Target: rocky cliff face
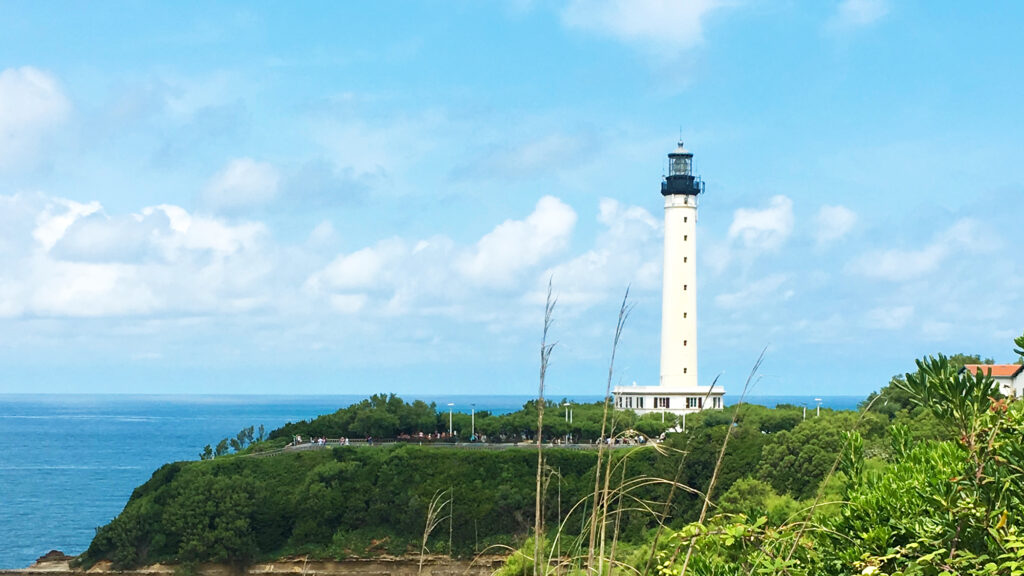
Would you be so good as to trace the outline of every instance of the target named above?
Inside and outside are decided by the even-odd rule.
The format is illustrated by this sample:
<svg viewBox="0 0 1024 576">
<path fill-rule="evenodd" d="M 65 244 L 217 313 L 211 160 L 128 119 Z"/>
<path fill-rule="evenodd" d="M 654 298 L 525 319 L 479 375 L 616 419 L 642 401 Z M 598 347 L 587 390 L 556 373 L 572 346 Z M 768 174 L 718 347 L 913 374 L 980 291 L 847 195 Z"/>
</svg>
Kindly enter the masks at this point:
<svg viewBox="0 0 1024 576">
<path fill-rule="evenodd" d="M 471 560 L 455 560 L 441 556 L 427 556 L 420 571 L 419 557 L 383 557 L 371 559 L 356 559 L 340 561 L 313 561 L 300 558 L 289 558 L 267 563 L 253 564 L 243 571 L 243 576 L 273 576 L 277 575 L 322 576 L 489 576 L 503 564 L 504 556 L 484 556 Z M 53 550 L 26 569 L 14 570 L 0 570 L 0 576 L 174 576 L 176 566 L 159 564 L 138 569 L 123 571 L 112 570 L 109 562 L 100 562 L 88 570 L 74 569 L 68 563 L 73 559 Z M 215 564 L 204 564 L 195 569 L 197 576 L 241 576 L 237 570 L 227 565 Z"/>
</svg>

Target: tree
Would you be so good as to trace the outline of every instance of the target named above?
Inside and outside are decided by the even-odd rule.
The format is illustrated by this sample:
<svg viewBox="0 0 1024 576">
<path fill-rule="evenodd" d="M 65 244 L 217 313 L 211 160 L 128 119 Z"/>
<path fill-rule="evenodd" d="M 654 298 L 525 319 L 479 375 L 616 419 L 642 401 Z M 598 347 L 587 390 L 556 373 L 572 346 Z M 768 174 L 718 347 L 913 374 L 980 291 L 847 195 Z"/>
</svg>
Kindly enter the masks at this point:
<svg viewBox="0 0 1024 576">
<path fill-rule="evenodd" d="M 209 561 L 222 562 L 226 561 L 236 565 L 243 564 L 254 558 L 258 551 L 252 525 L 252 516 L 255 510 L 257 495 L 257 484 L 251 475 L 240 473 L 222 476 L 213 474 L 206 470 L 193 469 L 186 472 L 188 482 L 179 482 L 171 492 L 169 501 L 163 512 L 163 528 L 177 548 L 178 560 L 189 562 Z"/>
<path fill-rule="evenodd" d="M 851 413 L 840 413 L 825 417 L 808 419 L 791 430 L 772 435 L 763 448 L 757 476 L 771 485 L 775 491 L 781 494 L 788 493 L 797 499 L 803 500 L 814 496 L 820 483 L 832 468 L 845 443 L 844 432 L 856 428 L 857 416 Z"/>
</svg>

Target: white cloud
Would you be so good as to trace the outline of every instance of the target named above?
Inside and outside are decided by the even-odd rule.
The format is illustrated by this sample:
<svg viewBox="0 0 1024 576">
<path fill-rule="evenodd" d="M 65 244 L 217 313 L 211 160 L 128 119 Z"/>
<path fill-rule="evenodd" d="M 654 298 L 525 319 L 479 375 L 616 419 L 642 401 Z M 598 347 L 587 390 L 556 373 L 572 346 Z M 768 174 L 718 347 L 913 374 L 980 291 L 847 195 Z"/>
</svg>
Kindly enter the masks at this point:
<svg viewBox="0 0 1024 576">
<path fill-rule="evenodd" d="M 703 41 L 703 21 L 709 13 L 725 4 L 719 0 L 690 0 L 683 2 L 672 0 L 571 0 L 562 13 L 562 20 L 568 27 L 591 31 L 611 36 L 625 42 L 636 44 L 661 54 L 672 56 L 698 45 Z"/>
<path fill-rule="evenodd" d="M 662 263 L 661 223 L 641 206 L 625 206 L 613 199 L 604 198 L 600 201 L 598 220 L 605 228 L 597 237 L 594 248 L 568 261 L 549 268 L 538 279 L 539 288 L 531 295 L 534 302 L 544 302 L 547 278 L 553 278 L 558 287 L 559 302 L 577 309 L 585 308 L 610 298 L 618 297 L 628 285 L 635 291 L 660 291 Z"/>
<path fill-rule="evenodd" d="M 227 166 L 213 177 L 204 192 L 203 199 L 205 204 L 216 210 L 233 210 L 267 203 L 276 197 L 280 176 L 276 168 L 268 163 L 256 161 L 250 158 L 238 158 L 230 161 Z"/>
<path fill-rule="evenodd" d="M 870 310 L 867 314 L 867 327 L 885 330 L 897 330 L 903 328 L 907 324 L 914 314 L 914 306 L 894 306 L 892 307 L 878 307 Z"/>
<path fill-rule="evenodd" d="M 313 139 L 323 150 L 326 157 L 335 169 L 358 181 L 365 182 L 385 180 L 393 184 L 410 173 L 422 169 L 421 163 L 437 145 L 439 135 L 453 130 L 453 124 L 441 114 L 431 113 L 408 117 L 390 117 L 385 121 L 371 123 L 347 113 L 342 113 L 337 116 L 318 116 L 310 129 Z M 400 186 L 393 185 L 384 191 L 399 193 L 403 190 Z M 418 177 L 414 183 L 418 191 L 421 182 Z"/>
<path fill-rule="evenodd" d="M 36 227 L 32 235 L 47 250 L 51 249 L 77 219 L 100 211 L 101 207 L 99 203 L 95 201 L 85 204 L 63 199 L 55 199 L 36 217 Z"/>
<path fill-rule="evenodd" d="M 349 254 L 340 255 L 312 278 L 312 286 L 317 289 L 336 290 L 363 289 L 372 289 L 384 287 L 385 275 L 391 276 L 397 272 L 402 260 L 411 254 L 405 242 L 397 238 L 381 241 L 376 246 L 364 248 Z"/>
<path fill-rule="evenodd" d="M 921 327 L 922 336 L 926 339 L 932 341 L 940 341 L 947 340 L 955 334 L 954 330 L 955 326 L 949 322 L 929 320 L 923 323 Z"/>
<path fill-rule="evenodd" d="M 764 278 L 748 283 L 736 292 L 718 294 L 715 298 L 715 304 L 721 308 L 735 310 L 763 304 L 770 301 L 775 302 L 787 300 L 794 295 L 794 291 L 790 289 L 782 289 L 788 278 L 783 274 L 773 274 Z"/>
<path fill-rule="evenodd" d="M 96 201 L 87 204 L 39 195 L 0 196 L 0 207 L 15 214 L 33 214 L 34 225 L 0 229 L 0 246 L 7 248 L 0 253 L 0 293 L 4 301 L 0 314 L 8 318 L 29 315 L 56 317 L 134 316 L 163 313 L 220 314 L 250 309 L 265 304 L 265 279 L 272 265 L 268 260 L 265 229 L 261 223 L 246 222 L 231 224 L 214 218 L 191 215 L 182 208 L 166 205 L 149 207 L 136 214 L 108 215 Z"/>
<path fill-rule="evenodd" d="M 322 246 L 329 245 L 337 239 L 337 233 L 335 228 L 330 220 L 325 220 L 321 222 L 310 232 L 308 240 L 310 245 L 315 246 Z"/>
<path fill-rule="evenodd" d="M 27 307 L 36 314 L 50 316 L 91 317 L 133 315 L 154 312 L 160 305 L 160 299 L 143 276 L 144 271 L 130 266 L 115 264 L 99 264 L 41 260 L 37 261 L 34 280 L 36 284 Z"/>
<path fill-rule="evenodd" d="M 841 205 L 833 206 L 825 205 L 820 208 L 815 220 L 815 238 L 818 246 L 825 246 L 842 238 L 852 231 L 858 220 L 857 214 L 851 210 Z"/>
<path fill-rule="evenodd" d="M 332 309 L 342 314 L 354 314 L 363 311 L 369 299 L 367 295 L 363 293 L 356 293 L 354 294 L 334 294 L 329 297 L 329 301 Z"/>
<path fill-rule="evenodd" d="M 782 246 L 791 234 L 794 223 L 792 208 L 792 202 L 787 196 L 777 195 L 771 198 L 768 208 L 761 209 L 750 209 L 742 208 L 735 211 L 728 233 L 730 240 L 739 239 L 745 248 L 760 251 L 776 251 Z"/>
<path fill-rule="evenodd" d="M 888 14 L 889 10 L 888 0 L 842 0 L 838 5 L 836 11 L 827 23 L 827 27 L 834 30 L 846 30 L 868 26 L 880 20 Z"/>
<path fill-rule="evenodd" d="M 661 223 L 642 207 L 623 205 L 612 199 L 601 199 L 597 220 L 603 227 L 592 248 L 561 262 L 556 259 L 566 249 L 577 218 L 575 211 L 557 198 L 543 196 L 525 219 L 504 221 L 473 244 L 459 245 L 443 235 L 417 241 L 393 237 L 340 255 L 307 278 L 306 289 L 314 299 L 321 298 L 337 313 L 392 317 L 442 316 L 453 320 L 487 324 L 494 332 L 507 332 L 510 325 L 519 325 L 523 319 L 522 308 L 535 309 L 538 286 L 554 276 L 563 310 L 574 315 L 602 301 L 619 298 L 627 285 L 632 285 L 635 293 L 660 291 L 661 253 Z"/>
<path fill-rule="evenodd" d="M 930 244 L 918 249 L 888 249 L 869 252 L 859 257 L 847 266 L 847 271 L 870 278 L 885 280 L 895 282 L 903 282 L 917 279 L 936 271 L 954 254 L 973 254 L 986 252 L 994 249 L 994 244 L 989 233 L 980 227 L 976 221 L 969 219 L 962 219 L 953 224 L 950 228 L 938 234 Z"/>
<path fill-rule="evenodd" d="M 507 298 L 507 294 L 525 291 L 525 283 L 534 277 L 529 275 L 566 247 L 577 217 L 573 210 L 557 198 L 546 196 L 539 200 L 532 213 L 522 220 L 509 220 L 497 226 L 471 246 L 459 246 L 446 236 L 436 236 L 416 241 L 395 237 L 337 256 L 327 265 L 309 275 L 304 287 L 312 296 L 324 298 L 333 309 L 344 314 L 362 313 L 388 317 L 408 315 L 419 316 L 441 315 L 465 320 L 484 317 L 483 303 L 495 297 Z"/>
<path fill-rule="evenodd" d="M 575 211 L 560 200 L 552 196 L 545 196 L 539 200 L 533 212 L 525 220 L 507 220 L 478 241 L 474 250 L 460 258 L 456 265 L 461 274 L 477 284 L 494 287 L 511 284 L 522 272 L 564 249 L 567 244 L 577 219 Z"/>
<path fill-rule="evenodd" d="M 0 74 L 0 170 L 34 164 L 42 141 L 53 129 L 63 123 L 69 114 L 71 107 L 56 78 L 50 74 L 32 67 L 6 68 Z"/>
<path fill-rule="evenodd" d="M 505 181 L 525 178 L 577 169 L 584 162 L 591 159 L 600 146 L 600 142 L 582 135 L 556 132 L 515 144 L 506 144 L 503 137 L 501 146 L 483 146 L 480 155 L 452 170 L 452 176 L 456 179 L 467 177 L 478 178 L 496 178 Z"/>
<path fill-rule="evenodd" d="M 910 250 L 890 249 L 868 254 L 860 258 L 853 264 L 851 269 L 858 274 L 869 277 L 894 281 L 903 281 L 915 279 L 936 270 L 941 262 L 948 255 L 948 250 L 945 244 L 937 242 L 918 250 Z"/>
<path fill-rule="evenodd" d="M 154 246 L 161 231 L 169 228 L 169 220 L 163 212 L 152 212 L 148 215 L 131 215 L 112 218 L 99 211 L 95 211 L 77 218 L 68 226 L 58 241 L 54 243 L 50 251 L 51 255 L 61 260 L 123 262 L 141 261 L 154 254 Z"/>
</svg>

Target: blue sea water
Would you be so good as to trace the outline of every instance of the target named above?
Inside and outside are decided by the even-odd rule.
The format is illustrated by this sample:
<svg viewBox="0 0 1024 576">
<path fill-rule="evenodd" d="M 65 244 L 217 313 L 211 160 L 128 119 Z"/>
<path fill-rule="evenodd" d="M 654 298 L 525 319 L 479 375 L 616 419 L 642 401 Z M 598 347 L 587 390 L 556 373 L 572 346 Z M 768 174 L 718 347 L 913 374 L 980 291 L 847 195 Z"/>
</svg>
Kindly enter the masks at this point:
<svg viewBox="0 0 1024 576">
<path fill-rule="evenodd" d="M 52 548 L 74 555 L 85 551 L 97 527 L 107 523 L 120 512 L 135 487 L 146 481 L 155 469 L 167 462 L 197 459 L 201 449 L 250 425 L 264 425 L 268 432 L 281 425 L 327 413 L 360 400 L 363 396 L 205 396 L 103 395 L 0 395 L 0 569 L 23 568 Z M 443 408 L 452 401 L 455 410 L 468 412 L 471 406 L 498 414 L 517 410 L 530 398 L 526 396 L 418 396 Z M 773 406 L 778 403 L 817 405 L 812 398 L 799 396 L 749 397 L 748 402 Z M 862 397 L 822 397 L 824 408 L 854 409 Z M 597 401 L 600 396 L 580 396 L 570 399 L 577 402 Z"/>
</svg>

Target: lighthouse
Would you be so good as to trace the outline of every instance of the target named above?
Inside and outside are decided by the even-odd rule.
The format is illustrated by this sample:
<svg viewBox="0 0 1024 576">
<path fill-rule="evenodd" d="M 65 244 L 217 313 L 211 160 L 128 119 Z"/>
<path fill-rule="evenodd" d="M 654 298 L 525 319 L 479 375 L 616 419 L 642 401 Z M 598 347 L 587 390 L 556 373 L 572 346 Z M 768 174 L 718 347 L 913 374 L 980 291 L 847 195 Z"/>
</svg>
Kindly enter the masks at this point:
<svg viewBox="0 0 1024 576">
<path fill-rule="evenodd" d="M 704 182 L 694 174 L 693 155 L 680 141 L 676 149 L 668 154 L 668 173 L 660 184 L 664 203 L 664 262 L 663 266 L 660 377 L 657 385 L 617 386 L 614 391 L 616 409 L 633 410 L 639 414 L 654 412 L 684 413 L 722 408 L 723 388 L 701 386 L 698 378 L 697 315 L 697 223 L 699 196 L 704 193 Z"/>
<path fill-rule="evenodd" d="M 697 329 L 696 230 L 698 199 L 704 188 L 702 181 L 693 174 L 693 156 L 680 141 L 677 148 L 669 154 L 669 171 L 662 183 L 661 192 L 664 198 L 664 249 L 660 372 L 660 385 L 675 388 L 696 386 L 698 382 Z"/>
</svg>

